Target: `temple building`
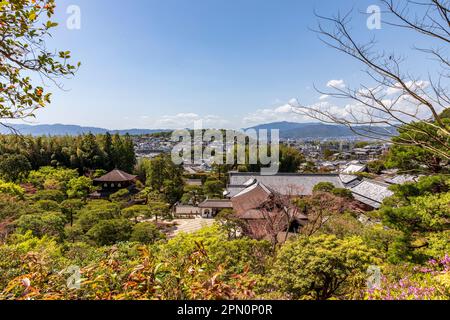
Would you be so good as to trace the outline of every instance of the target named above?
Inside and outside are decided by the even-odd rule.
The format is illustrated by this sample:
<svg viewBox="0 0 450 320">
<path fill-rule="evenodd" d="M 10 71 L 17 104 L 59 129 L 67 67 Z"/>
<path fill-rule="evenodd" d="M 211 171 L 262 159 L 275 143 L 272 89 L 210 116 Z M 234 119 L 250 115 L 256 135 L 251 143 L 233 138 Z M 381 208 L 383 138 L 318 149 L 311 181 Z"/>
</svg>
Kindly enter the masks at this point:
<svg viewBox="0 0 450 320">
<path fill-rule="evenodd" d="M 137 180 L 137 176 L 129 174 L 121 170 L 115 169 L 101 177 L 93 180 L 95 186 L 101 187 L 100 190 L 90 195 L 91 198 L 108 198 L 112 194 L 122 189 L 128 189 L 131 193 L 135 188 L 135 184 Z"/>
<path fill-rule="evenodd" d="M 231 198 L 232 204 L 236 217 L 245 222 L 242 226 L 245 233 L 255 239 L 260 239 L 272 240 L 270 236 L 276 237 L 278 242 L 283 242 L 289 237 L 298 233 L 308 222 L 308 217 L 303 214 L 294 206 L 289 206 L 285 199 L 280 194 L 264 184 L 255 180 L 249 180 L 246 184 L 246 188 Z"/>
</svg>

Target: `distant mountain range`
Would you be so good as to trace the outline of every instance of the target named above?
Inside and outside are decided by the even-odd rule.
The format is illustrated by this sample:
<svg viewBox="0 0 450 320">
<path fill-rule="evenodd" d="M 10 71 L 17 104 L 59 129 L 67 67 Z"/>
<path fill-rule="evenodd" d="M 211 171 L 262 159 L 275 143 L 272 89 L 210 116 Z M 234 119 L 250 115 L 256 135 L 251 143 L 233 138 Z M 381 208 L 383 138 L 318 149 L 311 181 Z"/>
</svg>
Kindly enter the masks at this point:
<svg viewBox="0 0 450 320">
<path fill-rule="evenodd" d="M 246 130 L 251 129 L 260 130 L 264 129 L 268 130 L 277 129 L 280 131 L 280 138 L 287 139 L 297 139 L 320 138 L 329 138 L 336 137 L 340 138 L 347 137 L 353 137 L 357 136 L 355 133 L 345 126 L 339 125 L 330 125 L 319 123 L 304 123 L 282 122 L 273 122 L 275 123 L 264 124 L 245 129 Z M 392 128 L 380 128 L 376 130 L 385 134 L 388 133 L 392 135 L 396 135 L 396 131 Z M 362 130 L 369 127 L 357 127 L 357 129 Z M 377 131 L 373 128 L 371 128 L 372 131 Z"/>
<path fill-rule="evenodd" d="M 90 133 L 95 134 L 104 134 L 108 132 L 112 134 L 118 133 L 122 135 L 128 134 L 133 135 L 142 135 L 169 131 L 171 130 L 159 129 L 138 129 L 116 130 L 110 130 L 102 128 L 96 127 L 86 127 L 75 125 L 54 124 L 52 125 L 33 125 L 20 124 L 16 125 L 10 125 L 17 131 L 24 135 L 41 136 L 43 135 L 56 136 L 68 135 L 73 136 Z M 11 130 L 5 127 L 0 127 L 0 134 L 10 134 Z"/>
<path fill-rule="evenodd" d="M 306 139 L 311 138 L 315 139 L 336 137 L 339 138 L 357 136 L 351 130 L 344 126 L 333 125 L 329 125 L 318 123 L 304 123 L 282 122 L 277 122 L 273 123 L 263 124 L 257 126 L 245 129 L 243 130 L 254 129 L 258 130 L 265 129 L 269 130 L 276 129 L 280 130 L 280 138 L 287 139 Z M 97 134 L 104 134 L 108 132 L 112 134 L 118 133 L 122 135 L 127 133 L 131 135 L 142 135 L 163 132 L 169 132 L 172 130 L 166 129 L 140 129 L 112 130 L 96 127 L 86 127 L 75 125 L 54 124 L 52 125 L 35 125 L 19 124 L 11 126 L 22 134 L 27 135 L 40 136 L 44 135 L 55 136 L 69 135 L 73 136 L 90 133 Z M 0 134 L 10 134 L 11 132 L 8 128 L 0 127 Z M 394 135 L 395 133 L 392 129 L 389 132 Z M 386 128 L 380 128 L 385 133 Z"/>
</svg>

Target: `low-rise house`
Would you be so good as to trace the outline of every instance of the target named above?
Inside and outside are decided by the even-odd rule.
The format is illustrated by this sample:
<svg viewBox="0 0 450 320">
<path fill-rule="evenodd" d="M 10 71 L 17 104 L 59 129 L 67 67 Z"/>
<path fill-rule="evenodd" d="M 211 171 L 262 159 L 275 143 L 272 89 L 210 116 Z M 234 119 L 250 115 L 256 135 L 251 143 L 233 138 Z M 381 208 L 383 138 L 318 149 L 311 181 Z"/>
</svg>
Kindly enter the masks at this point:
<svg viewBox="0 0 450 320">
<path fill-rule="evenodd" d="M 198 205 L 199 208 L 201 212 L 202 217 L 207 218 L 212 218 L 216 216 L 219 212 L 225 209 L 233 209 L 233 205 L 231 201 L 228 199 L 207 199 Z"/>
<path fill-rule="evenodd" d="M 192 205 L 188 205 L 176 204 L 174 207 L 174 216 L 177 218 L 187 217 L 190 218 L 201 215 L 201 209 L 197 206 Z"/>
<path fill-rule="evenodd" d="M 191 186 L 196 186 L 200 187 L 204 184 L 203 183 L 201 179 L 187 179 L 186 181 L 186 185 Z"/>
<path fill-rule="evenodd" d="M 191 218 L 189 217 L 200 216 L 204 218 L 213 218 L 221 211 L 225 209 L 233 209 L 232 202 L 228 199 L 206 199 L 206 200 L 197 205 L 193 205 L 189 204 L 188 205 L 180 204 L 176 204 L 174 207 L 174 216 L 179 218 L 186 217 Z"/>
</svg>

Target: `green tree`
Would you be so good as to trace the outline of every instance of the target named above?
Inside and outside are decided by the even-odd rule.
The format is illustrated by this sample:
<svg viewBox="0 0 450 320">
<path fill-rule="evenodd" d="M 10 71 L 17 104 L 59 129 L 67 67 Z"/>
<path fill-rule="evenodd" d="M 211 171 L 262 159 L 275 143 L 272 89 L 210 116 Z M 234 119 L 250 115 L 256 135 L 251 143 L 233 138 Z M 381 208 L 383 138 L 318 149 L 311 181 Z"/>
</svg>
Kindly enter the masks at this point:
<svg viewBox="0 0 450 320">
<path fill-rule="evenodd" d="M 393 196 L 385 200 L 382 207 L 377 213 L 385 225 L 400 233 L 391 246 L 389 252 L 389 261 L 397 263 L 404 261 L 409 261 L 422 262 L 432 257 L 433 252 L 440 251 L 430 249 L 436 244 L 437 248 L 441 247 L 440 235 L 444 235 L 450 228 L 450 177 L 445 175 L 436 175 L 421 177 L 418 182 L 392 186 Z"/>
<path fill-rule="evenodd" d="M 113 151 L 112 138 L 111 133 L 107 132 L 104 137 L 103 142 L 103 150 L 105 154 L 105 168 L 108 172 L 114 169 L 114 162 Z"/>
<path fill-rule="evenodd" d="M 133 206 L 123 209 L 122 209 L 121 213 L 124 218 L 130 219 L 134 219 L 137 224 L 138 221 L 136 220 L 140 217 L 151 217 L 151 211 L 149 207 L 145 205 L 133 205 Z"/>
<path fill-rule="evenodd" d="M 70 224 L 70 226 L 73 226 L 74 218 L 75 215 L 81 210 L 84 205 L 84 204 L 81 200 L 77 199 L 69 199 L 64 201 L 63 201 L 60 206 L 62 212 L 66 217 Z"/>
<path fill-rule="evenodd" d="M 120 217 L 120 207 L 118 204 L 103 200 L 95 200 L 87 203 L 87 205 L 80 210 L 77 216 L 76 224 L 80 225 L 83 231 L 86 232 L 90 229 L 97 223 L 102 220 L 116 219 Z"/>
<path fill-rule="evenodd" d="M 313 191 L 314 192 L 326 192 L 331 193 L 335 188 L 334 184 L 333 184 L 329 182 L 321 182 L 314 186 Z"/>
<path fill-rule="evenodd" d="M 165 239 L 165 235 L 161 232 L 155 224 L 150 222 L 146 222 L 142 223 L 139 223 L 134 226 L 131 236 L 130 241 L 138 242 L 146 244 L 152 244 L 159 240 Z"/>
<path fill-rule="evenodd" d="M 32 168 L 30 163 L 26 157 L 20 154 L 6 154 L 0 157 L 0 176 L 4 179 L 9 182 L 17 182 L 26 178 L 31 170 Z"/>
<path fill-rule="evenodd" d="M 184 185 L 182 180 L 181 177 L 177 177 L 177 180 L 168 179 L 164 180 L 164 182 L 162 192 L 165 196 L 165 201 L 171 204 L 174 204 L 180 200 L 183 194 L 183 189 Z"/>
<path fill-rule="evenodd" d="M 203 194 L 211 198 L 217 197 L 221 198 L 223 194 L 224 186 L 222 182 L 218 180 L 213 179 L 209 179 L 204 183 L 203 188 Z"/>
<path fill-rule="evenodd" d="M 159 216 L 160 217 L 167 217 L 170 213 L 170 205 L 164 202 L 156 201 L 149 201 L 148 205 L 151 215 L 155 217 L 155 221 L 158 221 Z"/>
<path fill-rule="evenodd" d="M 25 214 L 35 213 L 33 208 L 27 203 L 23 201 L 20 201 L 20 197 L 6 193 L 0 192 L 0 223 L 8 221 L 12 221 L 16 219 L 22 215 Z"/>
<path fill-rule="evenodd" d="M 192 204 L 196 204 L 204 200 L 205 196 L 204 195 L 203 187 L 201 186 L 186 185 L 183 190 L 183 195 L 181 199 L 182 204 L 187 204 L 191 203 Z"/>
<path fill-rule="evenodd" d="M 273 256 L 272 247 L 270 241 L 261 241 L 244 238 L 228 240 L 228 233 L 216 223 L 212 226 L 203 228 L 196 232 L 187 234 L 183 233 L 171 239 L 165 244 L 161 245 L 162 257 L 170 256 L 175 258 L 175 263 L 178 264 L 182 263 L 184 257 L 188 256 L 198 250 L 200 244 L 201 249 L 208 253 L 208 258 L 211 263 L 204 272 L 212 271 L 217 272 L 218 269 L 222 269 L 225 274 L 231 276 L 242 273 L 248 270 L 251 275 L 266 275 L 267 268 Z"/>
<path fill-rule="evenodd" d="M 280 166 L 279 171 L 283 173 L 295 173 L 299 171 L 300 166 L 305 160 L 303 154 L 296 149 L 282 145 L 280 148 Z"/>
<path fill-rule="evenodd" d="M 62 191 L 56 190 L 39 190 L 34 194 L 33 198 L 35 201 L 44 200 L 51 200 L 56 202 L 59 203 L 63 202 L 66 197 L 64 193 Z"/>
<path fill-rule="evenodd" d="M 338 197 L 344 198 L 349 200 L 353 200 L 354 198 L 352 191 L 349 190 L 344 188 L 335 188 L 330 192 L 334 195 Z"/>
<path fill-rule="evenodd" d="M 90 178 L 83 176 L 76 178 L 70 180 L 67 186 L 67 194 L 69 198 L 74 199 L 72 198 L 77 198 L 86 199 L 89 194 L 95 190 L 94 185 L 93 187 L 93 182 Z"/>
<path fill-rule="evenodd" d="M 367 165 L 369 172 L 373 174 L 377 174 L 377 175 L 382 173 L 382 171 L 386 169 L 385 164 L 386 163 L 382 160 L 376 160 L 369 162 Z"/>
<path fill-rule="evenodd" d="M 431 126 L 427 123 L 413 123 L 415 124 L 402 126 L 399 130 L 399 135 L 393 138 L 396 145 L 392 146 L 387 157 L 386 167 L 391 168 L 397 168 L 407 172 L 426 172 L 435 174 L 448 172 L 447 166 L 449 162 L 448 157 L 443 156 L 442 153 L 449 153 L 450 138 L 447 139 L 447 145 L 442 145 L 441 139 L 437 139 L 437 142 L 433 143 L 433 136 L 440 137 L 439 129 Z M 427 144 L 432 144 L 433 148 L 429 149 L 419 145 L 405 145 L 401 142 L 410 140 L 427 141 Z M 442 121 L 450 128 L 450 118 L 443 118 Z M 440 153 L 435 151 L 440 149 Z M 420 128 L 419 131 L 416 127 Z"/>
<path fill-rule="evenodd" d="M 82 170 L 101 168 L 104 160 L 104 156 L 101 150 L 96 138 L 92 133 L 88 133 L 82 137 L 81 145 L 79 149 L 79 156 L 81 159 L 83 167 Z"/>
<path fill-rule="evenodd" d="M 320 300 L 324 300 L 341 295 L 348 295 L 353 290 L 365 285 L 366 271 L 368 267 L 374 260 L 375 252 L 364 245 L 362 239 L 355 237 L 340 239 L 330 235 L 322 235 L 311 237 L 302 237 L 288 243 L 279 251 L 271 271 L 271 282 L 275 288 L 293 299 L 310 298 Z M 355 286 L 350 290 L 349 286 Z"/>
<path fill-rule="evenodd" d="M 114 244 L 118 242 L 128 241 L 130 238 L 132 232 L 133 226 L 131 222 L 125 219 L 114 219 L 110 220 L 101 220 L 96 224 L 87 232 L 87 236 L 97 244 L 101 246 L 110 245 Z"/>
<path fill-rule="evenodd" d="M 411 199 L 410 205 L 397 207 L 384 206 L 380 211 L 382 217 L 385 224 L 407 233 L 422 232 L 433 232 L 442 231 L 450 228 L 450 192 L 436 194 L 416 197 Z"/>
<path fill-rule="evenodd" d="M 136 163 L 136 158 L 134 148 L 134 144 L 132 139 L 130 135 L 127 133 L 124 137 L 123 145 L 122 162 L 119 168 L 123 170 L 131 173 Z"/>
<path fill-rule="evenodd" d="M 56 212 L 60 211 L 60 207 L 58 203 L 56 201 L 50 200 L 40 200 L 36 202 L 35 201 L 34 208 L 47 212 Z"/>
<path fill-rule="evenodd" d="M 37 237 L 42 237 L 46 235 L 51 237 L 55 237 L 61 240 L 64 236 L 64 227 L 66 221 L 64 215 L 58 212 L 47 212 L 43 214 L 26 214 L 21 216 L 15 223 L 17 227 L 21 233 L 25 233 L 28 231 L 32 231 L 33 235 Z"/>
<path fill-rule="evenodd" d="M 151 160 L 149 166 L 149 170 L 147 173 L 147 185 L 153 189 L 157 191 L 161 191 L 165 179 L 166 179 L 167 175 L 166 170 L 167 172 L 167 158 L 163 156 L 158 156 Z"/>
<path fill-rule="evenodd" d="M 153 158 L 149 163 L 146 182 L 147 186 L 153 189 L 154 191 L 159 192 L 165 195 L 165 200 L 172 204 L 176 203 L 182 197 L 184 185 L 183 174 L 183 170 L 182 166 L 175 165 L 171 160 L 170 155 L 160 155 L 160 156 Z"/>
<path fill-rule="evenodd" d="M 122 159 L 124 151 L 123 141 L 118 133 L 115 133 L 112 138 L 111 159 L 111 166 L 114 168 L 121 168 L 122 163 L 123 163 Z"/>
<path fill-rule="evenodd" d="M 64 169 L 60 168 L 56 169 L 48 166 L 42 167 L 35 171 L 31 171 L 28 177 L 27 181 L 31 183 L 36 187 L 40 189 L 44 188 L 46 181 L 51 180 L 55 181 L 58 185 L 60 190 L 65 192 L 67 189 L 67 185 L 69 181 L 79 176 L 77 170 L 73 169 Z"/>
<path fill-rule="evenodd" d="M 392 197 L 385 199 L 384 204 L 379 212 L 385 223 L 389 225 L 405 232 L 416 232 L 435 231 L 446 226 L 445 220 L 448 213 L 446 206 L 450 192 L 450 176 L 444 175 L 422 176 L 418 182 L 413 182 L 392 186 L 391 189 L 394 193 Z"/>
</svg>

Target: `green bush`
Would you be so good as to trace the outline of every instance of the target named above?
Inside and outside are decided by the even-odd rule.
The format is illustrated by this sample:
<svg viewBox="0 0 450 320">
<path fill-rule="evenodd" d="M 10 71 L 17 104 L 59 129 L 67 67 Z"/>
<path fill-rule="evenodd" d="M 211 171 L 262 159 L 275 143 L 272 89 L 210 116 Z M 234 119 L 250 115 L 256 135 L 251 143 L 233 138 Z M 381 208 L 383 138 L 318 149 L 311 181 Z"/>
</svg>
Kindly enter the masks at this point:
<svg viewBox="0 0 450 320">
<path fill-rule="evenodd" d="M 42 167 L 38 170 L 29 172 L 27 181 L 31 183 L 36 187 L 42 189 L 47 180 L 50 179 L 57 183 L 59 187 L 63 191 L 65 191 L 68 183 L 70 180 L 78 177 L 78 172 L 74 169 L 67 169 L 48 167 Z"/>
<path fill-rule="evenodd" d="M 100 200 L 89 202 L 84 208 L 79 211 L 78 216 L 76 223 L 80 225 L 83 231 L 86 232 L 90 229 L 97 223 L 102 220 L 115 219 L 120 217 L 120 205 L 106 201 Z"/>
<path fill-rule="evenodd" d="M 159 240 L 165 239 L 165 235 L 158 228 L 154 223 L 150 222 L 146 222 L 142 223 L 139 223 L 134 226 L 131 236 L 130 241 L 138 242 L 146 244 L 152 244 Z"/>
<path fill-rule="evenodd" d="M 124 218 L 131 219 L 136 219 L 140 217 L 151 217 L 151 212 L 149 207 L 145 205 L 133 205 L 133 206 L 123 209 L 122 209 L 121 213 Z"/>
<path fill-rule="evenodd" d="M 29 172 L 32 168 L 30 163 L 28 159 L 24 155 L 20 154 L 5 154 L 0 156 L 0 177 L 1 177 L 9 182 L 16 182 L 21 181 L 26 178 Z"/>
<path fill-rule="evenodd" d="M 60 203 L 66 198 L 64 193 L 62 191 L 56 190 L 39 190 L 34 194 L 33 198 L 35 201 L 44 200 L 51 200 Z"/>
<path fill-rule="evenodd" d="M 67 193 L 68 197 L 73 199 L 74 198 L 83 199 L 87 198 L 88 195 L 95 190 L 94 185 L 93 187 L 93 182 L 90 178 L 84 176 L 80 177 L 74 178 L 69 181 L 67 185 Z"/>
<path fill-rule="evenodd" d="M 119 202 L 128 201 L 130 198 L 130 192 L 126 189 L 122 189 L 111 195 L 110 196 L 110 200 L 114 202 Z"/>
<path fill-rule="evenodd" d="M 58 212 L 47 212 L 43 214 L 26 214 L 21 216 L 15 223 L 17 228 L 20 233 L 25 233 L 32 230 L 33 235 L 37 237 L 49 236 L 57 238 L 61 240 L 64 236 L 64 228 L 66 221 L 64 215 Z"/>
<path fill-rule="evenodd" d="M 98 245 L 102 246 L 116 244 L 114 243 L 120 242 L 129 241 L 133 228 L 133 226 L 131 222 L 125 219 L 113 219 L 111 220 L 101 220 L 96 224 L 88 231 L 86 235 L 93 241 Z"/>
<path fill-rule="evenodd" d="M 23 188 L 16 184 L 8 182 L 3 182 L 5 181 L 0 180 L 0 193 L 2 194 L 6 194 L 18 197 L 19 198 L 23 198 L 25 192 Z"/>
<path fill-rule="evenodd" d="M 330 192 L 334 195 L 338 197 L 349 199 L 354 199 L 354 197 L 351 191 L 347 189 L 343 188 L 335 188 Z"/>
<path fill-rule="evenodd" d="M 46 212 L 51 211 L 57 212 L 60 211 L 60 207 L 58 203 L 56 201 L 50 200 L 40 200 L 35 203 L 34 207 Z"/>
<path fill-rule="evenodd" d="M 313 191 L 314 193 L 319 192 L 332 192 L 335 187 L 332 183 L 328 182 L 321 182 L 314 186 Z"/>
<path fill-rule="evenodd" d="M 348 296 L 365 287 L 366 273 L 368 266 L 374 262 L 375 250 L 371 249 L 364 245 L 362 238 L 354 237 L 339 239 L 331 234 L 309 237 L 301 237 L 287 244 L 279 251 L 271 271 L 270 282 L 276 290 L 289 298 L 296 299 L 311 299 L 324 300 L 339 296 Z"/>
</svg>

